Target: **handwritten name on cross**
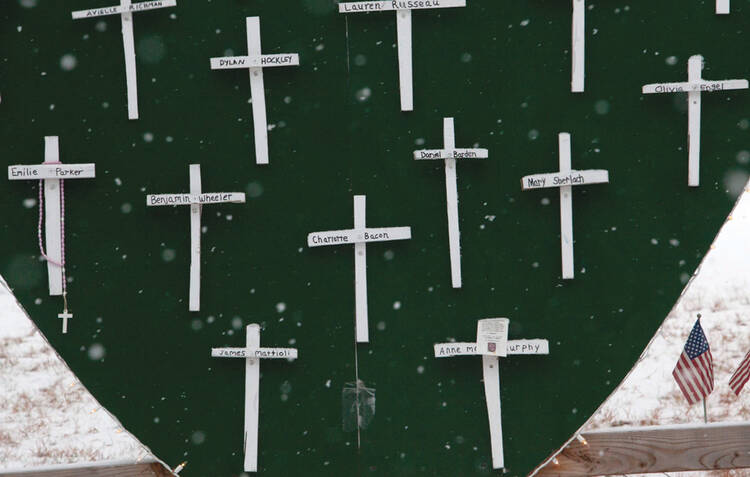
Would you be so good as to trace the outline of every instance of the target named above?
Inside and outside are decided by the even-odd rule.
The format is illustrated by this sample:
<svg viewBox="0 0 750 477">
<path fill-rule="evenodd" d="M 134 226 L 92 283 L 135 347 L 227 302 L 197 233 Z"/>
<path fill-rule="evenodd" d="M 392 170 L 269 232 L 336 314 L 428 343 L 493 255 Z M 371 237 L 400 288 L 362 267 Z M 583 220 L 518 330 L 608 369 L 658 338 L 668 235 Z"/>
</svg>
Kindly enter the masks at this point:
<svg viewBox="0 0 750 477">
<path fill-rule="evenodd" d="M 190 181 L 190 194 L 149 194 L 146 198 L 146 206 L 167 206 L 190 205 L 191 213 L 190 231 L 191 241 L 191 251 L 189 297 L 189 311 L 200 311 L 200 296 L 201 216 L 202 206 L 220 203 L 245 203 L 245 194 L 237 192 L 202 193 L 200 164 L 192 164 L 189 169 Z"/>
<path fill-rule="evenodd" d="M 703 59 L 702 55 L 692 55 L 688 61 L 688 82 L 647 84 L 642 87 L 642 93 L 646 94 L 655 93 L 688 93 L 688 141 L 689 145 L 688 176 L 688 185 L 694 187 L 699 186 L 700 147 L 701 115 L 701 93 L 742 89 L 748 89 L 748 81 L 744 79 L 738 79 L 714 81 L 702 79 Z"/>
<path fill-rule="evenodd" d="M 411 239 L 411 227 L 366 228 L 366 196 L 357 194 L 354 198 L 354 229 L 313 232 L 307 235 L 308 247 L 312 247 L 354 244 L 355 268 L 355 322 L 356 342 L 369 342 L 367 299 L 366 250 L 366 243 L 375 242 Z"/>
<path fill-rule="evenodd" d="M 147 1 L 132 4 L 130 0 L 120 0 L 120 5 L 72 12 L 72 18 L 76 20 L 111 15 L 120 14 L 121 18 L 124 53 L 126 72 L 126 80 L 128 104 L 128 116 L 131 120 L 139 118 L 138 103 L 136 65 L 136 56 L 134 43 L 133 22 L 133 13 L 176 6 L 176 0 L 169 0 Z"/>
<path fill-rule="evenodd" d="M 263 68 L 268 67 L 291 66 L 299 66 L 299 54 L 291 53 L 264 55 L 261 52 L 260 17 L 246 17 L 246 24 L 248 56 L 226 57 L 220 57 L 210 58 L 211 70 L 228 69 L 249 69 L 254 129 L 254 136 L 256 159 L 257 164 L 269 164 L 268 141 L 268 132 L 263 74 Z"/>
<path fill-rule="evenodd" d="M 12 165 L 8 167 L 8 180 L 44 180 L 45 233 L 45 252 L 48 259 L 47 264 L 49 287 L 49 292 L 51 296 L 63 295 L 64 290 L 63 259 L 63 232 L 64 218 L 63 214 L 64 198 L 60 180 L 95 178 L 95 164 L 91 163 L 79 164 L 64 164 L 60 162 L 59 147 L 59 136 L 46 136 L 45 141 L 45 159 L 42 165 Z M 67 331 L 66 320 L 63 329 Z"/>
<path fill-rule="evenodd" d="M 212 348 L 210 356 L 220 358 L 240 358 L 245 359 L 245 403 L 244 426 L 244 472 L 257 472 L 258 446 L 259 388 L 259 359 L 284 359 L 293 360 L 298 357 L 298 350 L 294 348 L 260 348 L 260 326 L 256 324 L 251 324 L 246 327 L 246 348 Z"/>
<path fill-rule="evenodd" d="M 414 160 L 428 160 L 443 159 L 445 164 L 446 194 L 451 271 L 452 283 L 453 288 L 460 288 L 462 284 L 460 253 L 460 238 L 459 223 L 456 160 L 467 158 L 471 159 L 488 158 L 488 149 L 479 149 L 455 148 L 454 118 L 444 118 L 443 127 L 444 144 L 443 149 L 427 150 L 414 150 Z"/>
<path fill-rule="evenodd" d="M 508 355 L 549 355 L 549 344 L 546 339 L 518 340 L 499 340 L 498 345 L 493 351 L 491 347 L 484 346 L 479 336 L 477 342 L 438 343 L 434 345 L 434 353 L 436 358 L 472 355 L 482 355 L 483 367 L 483 379 L 490 432 L 493 469 L 504 468 L 504 457 L 502 435 L 499 364 L 498 357 L 504 357 Z M 497 321 L 496 318 L 487 320 L 479 320 L 478 329 L 483 322 Z M 502 345 L 506 345 L 503 351 L 498 347 Z"/>
<path fill-rule="evenodd" d="M 392 1 L 375 1 L 347 2 L 339 3 L 339 13 L 366 13 L 386 11 L 396 11 L 396 17 L 400 94 L 402 111 L 413 111 L 412 56 L 411 10 L 459 7 L 466 7 L 466 0 L 394 0 Z"/>
<path fill-rule="evenodd" d="M 522 190 L 558 187 L 560 192 L 561 241 L 562 263 L 562 279 L 574 279 L 573 235 L 572 186 L 576 186 L 600 183 L 609 183 L 608 170 L 571 170 L 571 141 L 569 133 L 559 133 L 559 172 L 524 176 L 521 180 Z"/>
</svg>

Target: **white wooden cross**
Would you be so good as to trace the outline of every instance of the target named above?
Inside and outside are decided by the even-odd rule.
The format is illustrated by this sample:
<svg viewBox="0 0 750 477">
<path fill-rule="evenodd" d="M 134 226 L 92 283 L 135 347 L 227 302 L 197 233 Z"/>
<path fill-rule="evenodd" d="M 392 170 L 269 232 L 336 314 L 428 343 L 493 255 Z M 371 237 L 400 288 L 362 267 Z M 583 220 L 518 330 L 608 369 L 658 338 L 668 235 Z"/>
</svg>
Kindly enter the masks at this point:
<svg viewBox="0 0 750 477">
<path fill-rule="evenodd" d="M 730 0 L 716 0 L 716 14 L 729 14 L 730 12 Z"/>
<path fill-rule="evenodd" d="M 572 61 L 572 69 L 571 92 L 584 92 L 585 62 L 585 0 L 572 0 L 573 4 L 572 51 L 571 55 Z"/>
<path fill-rule="evenodd" d="M 522 190 L 559 187 L 560 193 L 561 241 L 562 263 L 562 279 L 574 279 L 573 235 L 572 186 L 584 185 L 609 182 L 608 170 L 571 170 L 571 142 L 569 133 L 559 133 L 559 172 L 547 173 L 524 176 L 521 180 Z"/>
<path fill-rule="evenodd" d="M 295 53 L 289 53 L 265 55 L 261 53 L 260 17 L 246 17 L 246 23 L 248 56 L 226 57 L 219 57 L 211 58 L 210 62 L 212 70 L 223 69 L 249 69 L 254 129 L 254 136 L 256 159 L 257 164 L 269 164 L 268 141 L 268 128 L 267 124 L 263 72 L 264 67 L 299 66 L 299 56 Z"/>
<path fill-rule="evenodd" d="M 245 194 L 238 192 L 224 192 L 202 193 L 200 168 L 200 164 L 191 164 L 189 169 L 190 183 L 190 193 L 170 194 L 148 194 L 146 200 L 146 206 L 167 206 L 190 205 L 191 213 L 191 220 L 190 224 L 191 240 L 190 280 L 189 293 L 189 311 L 200 311 L 200 288 L 201 224 L 201 213 L 203 205 L 222 203 L 245 203 Z"/>
<path fill-rule="evenodd" d="M 393 0 L 391 1 L 368 1 L 339 3 L 339 13 L 366 13 L 386 11 L 396 11 L 397 38 L 401 107 L 401 111 L 413 111 L 412 56 L 411 10 L 424 9 L 459 7 L 466 7 L 466 0 Z"/>
<path fill-rule="evenodd" d="M 63 231 L 64 219 L 63 215 L 64 199 L 60 180 L 75 179 L 86 179 L 95 177 L 95 164 L 91 163 L 77 164 L 62 164 L 60 161 L 58 136 L 46 136 L 45 141 L 45 159 L 42 165 L 12 165 L 8 167 L 8 179 L 13 180 L 44 180 L 45 242 L 49 287 L 49 292 L 51 296 L 63 295 L 64 289 L 64 283 Z"/>
<path fill-rule="evenodd" d="M 653 93 L 667 93 L 688 92 L 688 141 L 689 145 L 688 186 L 699 187 L 700 143 L 701 117 L 701 92 L 711 92 L 729 90 L 748 89 L 748 81 L 744 79 L 739 79 L 712 81 L 702 79 L 703 59 L 702 55 L 692 55 L 688 61 L 688 82 L 647 84 L 642 87 L 642 93 L 646 94 Z"/>
<path fill-rule="evenodd" d="M 131 0 L 120 0 L 120 5 L 72 12 L 72 18 L 76 20 L 111 15 L 120 14 L 121 18 L 124 53 L 126 72 L 126 80 L 128 103 L 128 116 L 130 120 L 139 118 L 138 108 L 136 62 L 133 27 L 133 13 L 150 10 L 176 6 L 176 0 L 165 0 L 145 1 L 131 4 Z"/>
<path fill-rule="evenodd" d="M 260 326 L 256 324 L 251 324 L 246 327 L 246 348 L 212 348 L 211 357 L 228 358 L 240 358 L 245 359 L 245 404 L 244 427 L 244 472 L 257 472 L 258 440 L 259 400 L 259 359 L 280 359 L 295 360 L 298 355 L 298 350 L 294 348 L 260 348 Z"/>
<path fill-rule="evenodd" d="M 436 358 L 470 355 L 482 355 L 483 367 L 483 379 L 490 432 L 493 469 L 504 468 L 504 458 L 502 434 L 499 365 L 498 356 L 515 355 L 549 355 L 549 342 L 545 339 L 533 339 L 531 340 L 519 340 L 501 341 L 497 346 L 506 345 L 505 350 L 496 349 L 484 347 L 479 343 L 471 342 L 438 343 L 434 345 L 434 352 Z M 478 320 L 481 322 L 490 320 Z"/>
<path fill-rule="evenodd" d="M 454 122 L 453 118 L 444 118 L 443 127 L 444 144 L 443 149 L 423 150 L 414 150 L 414 160 L 443 159 L 445 164 L 446 194 L 451 272 L 453 288 L 460 288 L 462 284 L 460 253 L 460 236 L 458 214 L 458 200 L 457 183 L 456 160 L 466 158 L 475 159 L 488 157 L 488 150 L 475 148 L 471 149 L 455 147 Z"/>
<path fill-rule="evenodd" d="M 313 232 L 307 235 L 308 247 L 312 247 L 354 244 L 355 270 L 355 316 L 356 342 L 369 342 L 367 299 L 366 250 L 366 243 L 375 242 L 411 239 L 411 227 L 366 228 L 366 195 L 354 195 L 354 229 Z"/>
</svg>

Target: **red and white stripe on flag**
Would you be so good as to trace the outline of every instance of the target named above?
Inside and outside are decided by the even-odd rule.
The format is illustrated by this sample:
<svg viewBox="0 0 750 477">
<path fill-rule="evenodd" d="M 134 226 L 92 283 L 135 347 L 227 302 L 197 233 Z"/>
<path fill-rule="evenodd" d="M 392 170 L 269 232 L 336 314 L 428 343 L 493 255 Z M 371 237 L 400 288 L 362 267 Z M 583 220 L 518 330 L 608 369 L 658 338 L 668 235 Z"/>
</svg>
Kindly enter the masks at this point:
<svg viewBox="0 0 750 477">
<path fill-rule="evenodd" d="M 733 392 L 738 396 L 750 377 L 750 353 L 749 351 L 733 374 L 729 381 L 729 385 Z"/>
<path fill-rule="evenodd" d="M 714 383 L 712 356 L 707 340 L 698 320 L 693 328 L 672 374 L 683 394 L 691 405 L 699 402 L 713 391 Z"/>
</svg>

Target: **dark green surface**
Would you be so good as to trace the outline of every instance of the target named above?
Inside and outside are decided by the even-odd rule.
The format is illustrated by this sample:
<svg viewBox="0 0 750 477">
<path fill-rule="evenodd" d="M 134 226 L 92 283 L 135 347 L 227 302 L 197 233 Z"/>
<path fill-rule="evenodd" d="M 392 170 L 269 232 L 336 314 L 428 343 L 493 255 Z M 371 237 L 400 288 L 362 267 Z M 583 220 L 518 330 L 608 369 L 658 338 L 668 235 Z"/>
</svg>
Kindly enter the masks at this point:
<svg viewBox="0 0 750 477">
<path fill-rule="evenodd" d="M 263 475 L 483 475 L 492 474 L 480 358 L 433 359 L 432 344 L 450 338 L 472 340 L 479 317 L 506 316 L 512 320 L 510 338 L 549 338 L 550 357 L 510 357 L 501 363 L 504 440 L 508 475 L 524 475 L 570 435 L 625 375 L 677 297 L 733 204 L 725 180 L 748 169 L 735 158 L 749 144 L 747 91 L 703 95 L 701 188 L 688 189 L 685 96 L 639 94 L 644 83 L 687 80 L 687 57 L 704 54 L 706 79 L 750 78 L 746 41 L 750 1 L 732 0 L 732 15 L 716 17 L 713 1 L 591 2 L 587 10 L 586 93 L 569 93 L 571 4 L 556 0 L 469 0 L 466 8 L 413 12 L 415 113 L 400 113 L 394 14 L 352 15 L 347 19 L 327 0 L 297 2 L 180 0 L 179 7 L 135 15 L 141 120 L 128 122 L 119 17 L 72 22 L 69 11 L 108 5 L 112 0 L 41 1 L 30 9 L 13 0 L 0 13 L 0 155 L 3 165 L 43 161 L 43 135 L 60 135 L 62 162 L 97 162 L 97 179 L 66 183 L 70 301 L 75 316 L 69 335 L 60 335 L 60 299 L 47 296 L 46 268 L 37 259 L 36 210 L 21 203 L 37 194 L 33 182 L 3 182 L 0 270 L 40 328 L 94 395 L 161 458 L 172 465 L 189 460 L 184 476 L 232 476 L 242 471 L 244 365 L 238 360 L 211 360 L 211 346 L 243 346 L 245 334 L 231 323 L 262 323 L 262 344 L 299 347 L 300 359 L 293 363 L 267 361 L 262 364 L 259 467 Z M 367 246 L 371 345 L 359 346 L 360 377 L 377 389 L 377 414 L 356 452 L 356 434 L 341 431 L 341 388 L 353 378 L 353 254 L 350 247 L 307 249 L 306 233 L 352 226 L 352 194 L 366 194 L 368 226 L 412 226 L 413 240 Z M 264 53 L 300 52 L 301 67 L 266 69 L 265 80 L 270 131 L 270 167 L 255 166 L 247 72 L 209 70 L 209 57 L 246 53 L 245 16 L 260 15 Z M 573 168 L 608 168 L 611 184 L 574 188 L 575 281 L 560 281 L 558 190 L 520 192 L 520 176 L 557 170 L 557 132 L 572 133 Z M 145 193 L 187 192 L 189 163 L 202 163 L 204 191 L 255 191 L 246 205 L 209 206 L 203 212 L 202 311 L 188 313 L 189 215 L 187 208 L 145 208 Z M 451 289 L 442 163 L 414 162 L 415 139 L 424 138 L 424 148 L 442 145 L 442 117 L 456 117 L 456 145 L 488 147 L 489 160 L 460 162 L 458 169 L 464 289 Z M 106 347 L 105 359 L 91 362 L 86 351 L 95 342 Z M 64 54 L 76 55 L 77 68 L 63 72 L 58 64 Z M 595 113 L 595 103 L 605 100 L 608 114 Z M 161 258 L 167 248 L 177 252 L 173 262 Z M 365 101 L 356 99 L 363 87 L 372 92 Z M 206 435 L 202 444 L 192 442 L 196 430 Z"/>
</svg>

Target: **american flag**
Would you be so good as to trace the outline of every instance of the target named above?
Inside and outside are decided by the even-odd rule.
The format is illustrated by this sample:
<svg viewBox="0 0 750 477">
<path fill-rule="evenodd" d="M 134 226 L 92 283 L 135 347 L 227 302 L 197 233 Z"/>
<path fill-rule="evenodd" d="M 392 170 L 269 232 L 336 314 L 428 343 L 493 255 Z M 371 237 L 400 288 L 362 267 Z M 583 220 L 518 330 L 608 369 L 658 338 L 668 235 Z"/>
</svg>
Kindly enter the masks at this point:
<svg viewBox="0 0 750 477">
<path fill-rule="evenodd" d="M 740 393 L 746 383 L 750 377 L 750 352 L 748 352 L 730 379 L 729 384 L 730 387 L 738 397 Z"/>
<path fill-rule="evenodd" d="M 672 374 L 685 397 L 691 405 L 699 402 L 712 392 L 714 383 L 712 356 L 708 342 L 698 319 L 693 328 Z"/>
</svg>

